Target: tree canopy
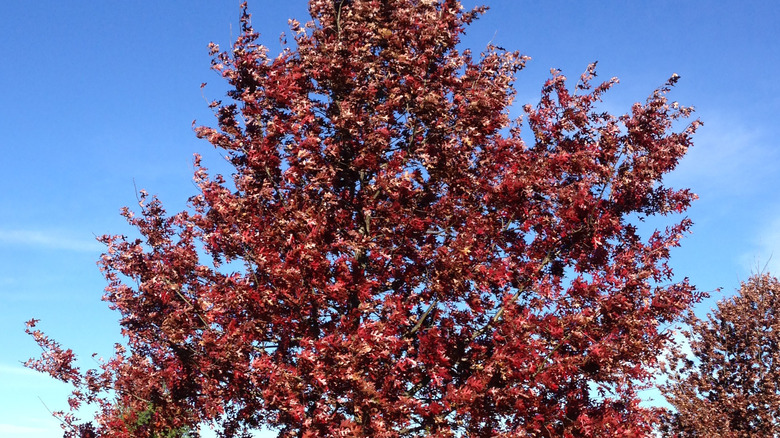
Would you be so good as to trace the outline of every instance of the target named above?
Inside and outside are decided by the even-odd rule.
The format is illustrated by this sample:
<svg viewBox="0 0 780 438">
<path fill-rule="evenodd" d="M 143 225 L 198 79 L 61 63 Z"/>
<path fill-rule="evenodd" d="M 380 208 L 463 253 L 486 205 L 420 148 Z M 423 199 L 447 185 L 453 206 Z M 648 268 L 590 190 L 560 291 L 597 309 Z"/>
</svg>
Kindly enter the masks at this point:
<svg viewBox="0 0 780 438">
<path fill-rule="evenodd" d="M 780 281 L 768 274 L 757 274 L 742 284 L 737 295 L 719 303 L 705 321 L 692 316 L 689 321 L 690 329 L 686 333 L 692 354 L 680 350 L 671 364 L 670 379 L 662 390 L 676 411 L 667 417 L 666 430 L 669 436 L 686 437 L 742 438 L 780 436 Z"/>
<path fill-rule="evenodd" d="M 90 432 L 98 436 L 127 437 L 195 430 L 202 421 L 216 425 L 223 436 L 243 436 L 263 426 L 277 430 L 280 437 L 352 436 L 379 437 L 530 436 L 543 437 L 651 436 L 656 411 L 640 406 L 637 391 L 647 384 L 670 335 L 659 328 L 680 316 L 698 296 L 688 281 L 673 284 L 668 253 L 689 229 L 691 220 L 671 217 L 669 226 L 644 235 L 637 230 L 644 217 L 683 213 L 695 197 L 689 190 L 665 187 L 662 180 L 686 152 L 699 121 L 679 125 L 693 111 L 666 98 L 678 75 L 621 116 L 597 108 L 602 96 L 617 80 L 594 84 L 595 64 L 573 85 L 557 70 L 543 86 L 539 104 L 524 106 L 525 121 L 509 119 L 514 79 L 529 58 L 491 45 L 478 55 L 458 46 L 465 28 L 486 9 L 465 10 L 457 0 L 310 0 L 310 22 L 289 21 L 295 44 L 270 57 L 244 8 L 240 37 L 228 51 L 212 45 L 213 67 L 232 87 L 225 102 L 212 102 L 218 125 L 196 128 L 197 135 L 224 151 L 235 170 L 230 178 L 210 175 L 197 156 L 195 178 L 201 193 L 190 199 L 192 208 L 169 216 L 159 201 L 141 191 L 140 212 L 122 211 L 142 237 L 103 236 L 107 249 L 100 262 L 108 282 L 104 299 L 120 314 L 125 343 L 98 369 L 80 371 L 71 353 L 30 324 L 29 330 L 46 352 L 28 365 L 75 385 L 71 406 L 93 401 L 100 407 Z M 76 419 L 66 415 L 69 436 L 77 436 Z"/>
</svg>

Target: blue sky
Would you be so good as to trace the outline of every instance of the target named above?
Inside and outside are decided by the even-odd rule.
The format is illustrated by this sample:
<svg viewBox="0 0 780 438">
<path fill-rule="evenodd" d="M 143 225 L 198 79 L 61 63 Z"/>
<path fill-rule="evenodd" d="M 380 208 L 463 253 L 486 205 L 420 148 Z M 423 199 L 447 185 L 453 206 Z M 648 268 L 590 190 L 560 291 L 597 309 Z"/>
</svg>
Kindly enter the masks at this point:
<svg viewBox="0 0 780 438">
<path fill-rule="evenodd" d="M 205 101 L 221 97 L 225 89 L 218 76 L 210 71 L 206 45 L 212 40 L 225 46 L 237 35 L 238 1 L 93 2 L 44 0 L 37 2 L 4 2 L 0 9 L 0 37 L 4 43 L 0 90 L 3 101 L 0 113 L 0 172 L 6 179 L 0 214 L 0 437 L 58 437 L 62 434 L 46 410 L 65 409 L 66 387 L 21 367 L 20 361 L 37 354 L 35 345 L 23 332 L 25 320 L 38 317 L 44 330 L 89 361 L 90 353 L 109 354 L 119 337 L 117 318 L 100 299 L 104 282 L 95 264 L 102 249 L 93 236 L 118 233 L 133 234 L 118 213 L 120 207 L 135 205 L 135 187 L 159 195 L 170 212 L 184 208 L 186 199 L 196 191 L 192 181 L 192 153 L 201 152 L 208 167 L 225 168 L 217 150 L 194 137 L 191 122 L 214 123 Z M 619 77 L 622 82 L 605 97 L 604 108 L 614 112 L 626 111 L 632 102 L 642 100 L 675 72 L 682 77 L 671 98 L 695 107 L 704 124 L 695 139 L 695 147 L 667 181 L 673 186 L 691 187 L 701 198 L 688 213 L 695 223 L 693 232 L 673 254 L 672 264 L 679 276 L 688 276 L 702 291 L 723 288 L 725 297 L 755 270 L 766 265 L 771 272 L 780 273 L 780 148 L 775 134 L 780 122 L 780 85 L 775 76 L 780 67 L 780 5 L 773 1 L 656 1 L 652 2 L 492 0 L 490 11 L 470 28 L 463 45 L 478 51 L 490 41 L 534 58 L 517 79 L 518 105 L 535 102 L 551 68 L 559 68 L 570 77 L 577 77 L 590 62 L 598 61 L 600 78 Z M 305 1 L 252 1 L 253 22 L 271 51 L 277 51 L 288 18 L 307 19 Z M 714 298 L 697 308 L 702 315 L 714 302 Z M 201 92 L 201 81 L 210 84 Z"/>
</svg>

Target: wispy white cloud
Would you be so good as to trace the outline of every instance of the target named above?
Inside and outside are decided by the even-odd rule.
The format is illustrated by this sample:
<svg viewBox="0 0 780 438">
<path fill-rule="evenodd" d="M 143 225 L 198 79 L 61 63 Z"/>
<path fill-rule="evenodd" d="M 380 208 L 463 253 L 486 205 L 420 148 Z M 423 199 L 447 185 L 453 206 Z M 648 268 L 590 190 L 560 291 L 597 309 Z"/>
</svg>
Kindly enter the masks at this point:
<svg viewBox="0 0 780 438">
<path fill-rule="evenodd" d="M 780 207 L 775 209 L 775 214 L 771 214 L 760 229 L 752 243 L 752 248 L 742 255 L 741 260 L 744 267 L 751 272 L 768 272 L 776 276 L 780 276 Z"/>
<path fill-rule="evenodd" d="M 742 124 L 732 118 L 715 115 L 701 115 L 704 124 L 694 137 L 694 144 L 676 170 L 667 179 L 676 185 L 693 187 L 695 192 L 710 197 L 732 196 L 759 192 L 765 189 L 766 180 L 775 176 L 776 164 L 780 158 L 780 153 L 764 132 L 749 125 Z"/>
<path fill-rule="evenodd" d="M 77 239 L 62 233 L 47 231 L 25 230 L 16 230 L 0 229 L 0 246 L 8 245 L 34 247 L 68 251 L 87 252 L 97 252 L 102 250 L 103 246 L 97 241 L 86 239 Z"/>
<path fill-rule="evenodd" d="M 0 364 L 0 376 L 17 376 L 34 377 L 43 376 L 43 374 L 25 367 L 20 363 L 16 365 L 4 364 Z"/>
</svg>

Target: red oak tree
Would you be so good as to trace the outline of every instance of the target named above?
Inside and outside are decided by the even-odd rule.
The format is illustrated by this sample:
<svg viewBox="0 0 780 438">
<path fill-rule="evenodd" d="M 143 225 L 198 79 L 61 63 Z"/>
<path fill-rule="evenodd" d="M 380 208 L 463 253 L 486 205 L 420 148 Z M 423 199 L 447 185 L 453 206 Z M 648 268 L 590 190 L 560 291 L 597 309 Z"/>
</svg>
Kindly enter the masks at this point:
<svg viewBox="0 0 780 438">
<path fill-rule="evenodd" d="M 648 380 L 668 337 L 659 327 L 683 313 L 698 295 L 688 283 L 670 284 L 669 252 L 691 225 L 687 218 L 642 238 L 636 224 L 646 216 L 683 212 L 696 195 L 662 186 L 662 178 L 686 152 L 698 121 L 676 131 L 673 125 L 692 111 L 665 98 L 677 75 L 625 115 L 613 116 L 595 107 L 616 79 L 594 86 L 592 65 L 572 89 L 557 70 L 543 87 L 539 104 L 524 108 L 532 137 L 521 138 L 521 121 L 509 119 L 514 77 L 528 58 L 491 46 L 478 56 L 457 47 L 464 30 L 485 8 L 465 12 L 457 0 L 310 0 L 311 22 L 290 21 L 296 44 L 270 58 L 244 9 L 241 35 L 228 52 L 212 45 L 213 67 L 230 83 L 229 102 L 213 102 L 219 126 L 196 128 L 197 135 L 226 152 L 235 170 L 232 181 L 209 176 L 197 157 L 195 178 L 202 193 L 191 199 L 192 210 L 168 216 L 159 201 L 142 192 L 141 213 L 123 212 L 143 239 L 107 236 L 102 268 L 109 282 L 104 299 L 119 313 L 126 342 L 99 370 L 78 370 L 71 354 L 32 326 L 28 329 L 47 352 L 29 365 L 77 385 L 71 403 L 96 402 L 100 407 L 94 429 L 97 436 L 126 437 L 196 428 L 202 421 L 215 423 L 224 436 L 238 436 L 266 425 L 285 437 L 348 436 L 395 437 L 512 436 L 562 437 L 649 436 L 655 411 L 640 407 L 637 392 Z"/>
<path fill-rule="evenodd" d="M 669 414 L 665 426 L 667 436 L 690 438 L 743 438 L 780 436 L 780 334 L 780 281 L 766 273 L 752 277 L 742 285 L 736 296 L 720 302 L 705 321 L 692 316 L 688 319 L 690 330 L 685 332 L 690 344 L 691 358 L 680 350 L 671 365 L 669 382 L 661 389 L 676 411 Z"/>
</svg>

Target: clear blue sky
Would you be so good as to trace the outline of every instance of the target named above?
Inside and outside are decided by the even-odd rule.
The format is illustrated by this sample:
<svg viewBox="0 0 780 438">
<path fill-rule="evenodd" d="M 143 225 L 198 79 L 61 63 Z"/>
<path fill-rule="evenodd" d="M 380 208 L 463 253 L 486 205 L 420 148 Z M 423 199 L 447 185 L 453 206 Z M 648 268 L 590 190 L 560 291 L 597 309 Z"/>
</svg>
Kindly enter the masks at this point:
<svg viewBox="0 0 780 438">
<path fill-rule="evenodd" d="M 95 265 L 102 247 L 93 241 L 96 234 L 133 233 L 118 215 L 119 207 L 135 204 L 135 186 L 159 195 L 170 212 L 178 211 L 195 191 L 192 181 L 192 153 L 201 152 L 210 168 L 225 168 L 216 150 L 193 135 L 191 123 L 213 124 L 199 85 L 206 81 L 205 99 L 220 98 L 226 88 L 210 69 L 207 45 L 211 40 L 226 46 L 237 33 L 238 1 L 97 2 L 44 0 L 37 2 L 4 2 L 0 8 L 0 39 L 4 44 L 0 74 L 0 148 L 0 172 L 6 179 L 0 211 L 0 436 L 7 438 L 61 437 L 61 432 L 46 410 L 65 409 L 65 387 L 21 367 L 20 361 L 37 354 L 34 342 L 23 334 L 24 320 L 40 317 L 42 329 L 79 353 L 88 365 L 90 353 L 108 354 L 119 339 L 117 318 L 100 299 L 104 282 Z M 652 1 L 560 1 L 492 0 L 490 12 L 471 27 L 463 45 L 478 51 L 490 41 L 508 49 L 517 49 L 533 58 L 517 82 L 519 104 L 534 103 L 551 67 L 576 78 L 590 62 L 598 60 L 600 78 L 619 77 L 622 83 L 606 96 L 605 109 L 621 113 L 677 72 L 682 78 L 671 98 L 696 107 L 704 124 L 688 157 L 668 180 L 673 185 L 691 187 L 701 198 L 688 213 L 695 223 L 693 233 L 673 255 L 672 264 L 679 276 L 687 276 L 704 291 L 722 287 L 727 296 L 758 267 L 768 262 L 769 271 L 780 274 L 780 149 L 776 134 L 780 123 L 780 47 L 780 5 L 774 1 Z M 279 49 L 279 37 L 289 17 L 307 19 L 305 1 L 251 1 L 255 26 L 272 52 Z M 698 308 L 702 314 L 714 303 L 713 299 Z"/>
</svg>

